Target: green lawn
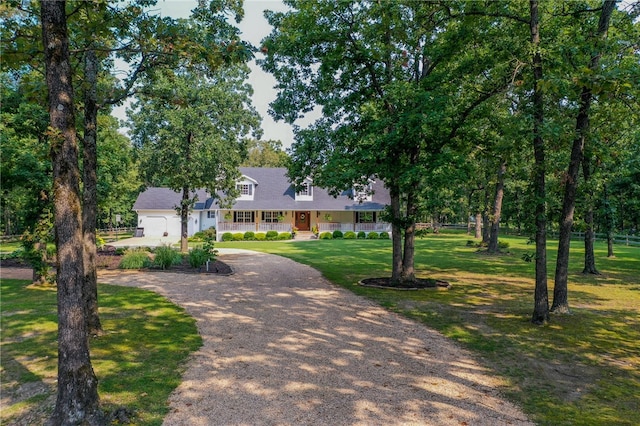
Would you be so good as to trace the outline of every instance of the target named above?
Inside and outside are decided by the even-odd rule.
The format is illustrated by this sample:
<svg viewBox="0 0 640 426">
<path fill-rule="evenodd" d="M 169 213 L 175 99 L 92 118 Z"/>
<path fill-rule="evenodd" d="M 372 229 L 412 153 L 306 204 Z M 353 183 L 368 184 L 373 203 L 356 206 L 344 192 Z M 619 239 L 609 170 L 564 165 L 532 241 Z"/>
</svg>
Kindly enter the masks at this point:
<svg viewBox="0 0 640 426">
<path fill-rule="evenodd" d="M 167 399 L 172 390 L 179 384 L 187 356 L 202 345 L 195 322 L 185 311 L 155 293 L 138 289 L 100 284 L 100 313 L 105 335 L 91 340 L 92 363 L 99 382 L 99 391 L 102 407 L 108 412 L 122 406 L 136 413 L 134 423 L 138 425 L 160 425 L 168 410 Z M 0 279 L 2 291 L 2 337 L 1 386 L 3 398 L 7 401 L 0 415 L 0 424 L 27 424 L 24 417 L 28 411 L 45 418 L 30 418 L 28 424 L 42 424 L 47 415 L 40 407 L 52 407 L 57 367 L 57 353 L 56 294 L 54 289 L 29 286 L 27 281 Z M 24 398 L 30 389 L 40 389 L 30 397 Z"/>
<path fill-rule="evenodd" d="M 543 425 L 640 425 L 640 248 L 615 246 L 616 257 L 608 260 L 604 243 L 596 246 L 597 265 L 603 276 L 585 276 L 581 274 L 584 251 L 580 242 L 573 242 L 569 281 L 569 299 L 572 315 L 554 316 L 548 326 L 538 327 L 529 323 L 533 308 L 534 264 L 522 261 L 522 254 L 535 251 L 524 238 L 505 237 L 500 240 L 509 243 L 509 255 L 487 256 L 466 245 L 469 237 L 465 235 L 443 234 L 429 236 L 416 242 L 416 268 L 420 276 L 449 280 L 453 286 L 449 291 L 399 291 L 364 288 L 356 284 L 362 278 L 390 275 L 391 241 L 334 240 L 287 242 L 256 242 L 218 243 L 217 247 L 237 247 L 279 254 L 317 268 L 331 281 L 352 291 L 370 298 L 386 307 L 429 325 L 473 350 L 484 363 L 509 382 L 503 393 L 522 406 L 536 423 Z M 557 241 L 549 241 L 549 291 L 552 296 Z"/>
</svg>

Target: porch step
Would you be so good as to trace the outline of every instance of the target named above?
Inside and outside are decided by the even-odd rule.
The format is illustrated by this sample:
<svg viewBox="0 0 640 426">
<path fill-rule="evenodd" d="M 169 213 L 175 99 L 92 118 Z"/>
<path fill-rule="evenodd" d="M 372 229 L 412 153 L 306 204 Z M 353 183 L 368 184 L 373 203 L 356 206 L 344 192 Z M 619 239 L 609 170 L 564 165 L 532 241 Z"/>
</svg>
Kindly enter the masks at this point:
<svg viewBox="0 0 640 426">
<path fill-rule="evenodd" d="M 295 240 L 312 240 L 316 239 L 315 235 L 313 232 L 309 231 L 298 231 L 296 235 Z"/>
</svg>

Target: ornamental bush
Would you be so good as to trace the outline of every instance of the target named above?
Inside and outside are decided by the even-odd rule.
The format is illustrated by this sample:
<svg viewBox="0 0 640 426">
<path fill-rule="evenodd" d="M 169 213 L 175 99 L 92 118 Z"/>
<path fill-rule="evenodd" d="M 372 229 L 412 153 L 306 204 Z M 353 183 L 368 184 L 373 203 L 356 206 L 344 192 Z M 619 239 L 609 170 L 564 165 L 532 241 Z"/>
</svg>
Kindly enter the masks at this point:
<svg viewBox="0 0 640 426">
<path fill-rule="evenodd" d="M 255 240 L 255 233 L 251 231 L 248 231 L 244 233 L 243 239 L 248 241 L 252 241 Z"/>
<path fill-rule="evenodd" d="M 147 267 L 151 264 L 151 261 L 148 254 L 145 250 L 139 249 L 129 249 L 125 251 L 125 252 L 120 262 L 119 267 L 121 269 L 141 269 Z"/>
<path fill-rule="evenodd" d="M 365 239 L 366 237 L 366 233 L 363 231 L 359 231 L 357 234 L 357 238 L 360 239 Z"/>
<path fill-rule="evenodd" d="M 201 247 L 196 247 L 191 250 L 189 254 L 188 260 L 191 267 L 195 268 L 199 268 L 206 263 L 209 258 L 209 252 Z"/>
<path fill-rule="evenodd" d="M 224 232 L 222 236 L 222 241 L 232 241 L 233 239 L 233 234 L 229 232 Z"/>
<path fill-rule="evenodd" d="M 379 239 L 379 234 L 376 232 L 371 232 L 367 235 L 367 239 Z"/>
<path fill-rule="evenodd" d="M 232 236 L 232 240 L 235 241 L 243 241 L 244 239 L 244 234 L 242 233 L 234 233 Z"/>
<path fill-rule="evenodd" d="M 278 237 L 278 232 L 276 231 L 271 230 L 266 232 L 266 240 L 276 240 Z"/>
<path fill-rule="evenodd" d="M 356 239 L 356 233 L 352 231 L 348 231 L 344 233 L 344 239 Z"/>
<path fill-rule="evenodd" d="M 256 233 L 255 235 L 255 239 L 258 241 L 262 241 L 266 240 L 266 234 L 264 233 Z"/>
<path fill-rule="evenodd" d="M 386 240 L 390 239 L 389 233 L 385 231 L 384 231 L 380 233 L 379 238 L 382 239 L 388 239 Z"/>
<path fill-rule="evenodd" d="M 289 232 L 282 232 L 278 234 L 277 239 L 280 240 L 288 240 L 292 238 L 292 234 Z"/>
<path fill-rule="evenodd" d="M 163 245 L 156 248 L 155 255 L 154 264 L 160 267 L 164 270 L 169 269 L 172 265 L 180 263 L 182 259 L 180 253 L 173 249 L 168 245 Z"/>
<path fill-rule="evenodd" d="M 331 232 L 325 231 L 327 232 L 323 232 L 319 235 L 319 239 L 333 239 L 333 234 Z"/>
<path fill-rule="evenodd" d="M 334 239 L 342 239 L 343 237 L 343 232 L 339 230 L 334 230 L 332 235 Z"/>
</svg>

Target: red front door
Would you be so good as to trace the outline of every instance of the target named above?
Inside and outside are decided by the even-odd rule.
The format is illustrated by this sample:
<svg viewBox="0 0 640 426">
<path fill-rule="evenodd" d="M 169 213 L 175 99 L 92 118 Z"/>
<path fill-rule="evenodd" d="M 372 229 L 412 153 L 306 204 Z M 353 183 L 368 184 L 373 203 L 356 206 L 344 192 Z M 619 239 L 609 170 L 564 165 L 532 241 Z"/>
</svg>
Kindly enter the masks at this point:
<svg viewBox="0 0 640 426">
<path fill-rule="evenodd" d="M 310 231 L 311 227 L 310 226 L 310 212 L 306 211 L 296 211 L 295 214 L 295 227 L 299 229 L 297 230 L 304 231 Z"/>
</svg>

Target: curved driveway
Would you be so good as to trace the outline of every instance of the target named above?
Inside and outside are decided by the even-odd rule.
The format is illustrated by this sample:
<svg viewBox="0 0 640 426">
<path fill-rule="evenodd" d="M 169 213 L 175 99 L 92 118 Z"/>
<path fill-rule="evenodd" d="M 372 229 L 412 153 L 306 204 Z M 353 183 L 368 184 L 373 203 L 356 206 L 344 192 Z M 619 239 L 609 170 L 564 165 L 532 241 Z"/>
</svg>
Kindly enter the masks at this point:
<svg viewBox="0 0 640 426">
<path fill-rule="evenodd" d="M 236 274 L 227 277 L 155 272 L 136 273 L 100 272 L 99 282 L 140 287 L 158 292 L 184 308 L 196 319 L 204 344 L 190 360 L 181 384 L 170 397 L 170 410 L 164 425 L 520 425 L 531 424 L 520 410 L 500 397 L 496 389 L 500 384 L 465 351 L 433 330 L 383 309 L 369 301 L 331 284 L 314 269 L 278 256 L 251 252 L 222 254 L 220 259 L 233 267 Z"/>
</svg>

